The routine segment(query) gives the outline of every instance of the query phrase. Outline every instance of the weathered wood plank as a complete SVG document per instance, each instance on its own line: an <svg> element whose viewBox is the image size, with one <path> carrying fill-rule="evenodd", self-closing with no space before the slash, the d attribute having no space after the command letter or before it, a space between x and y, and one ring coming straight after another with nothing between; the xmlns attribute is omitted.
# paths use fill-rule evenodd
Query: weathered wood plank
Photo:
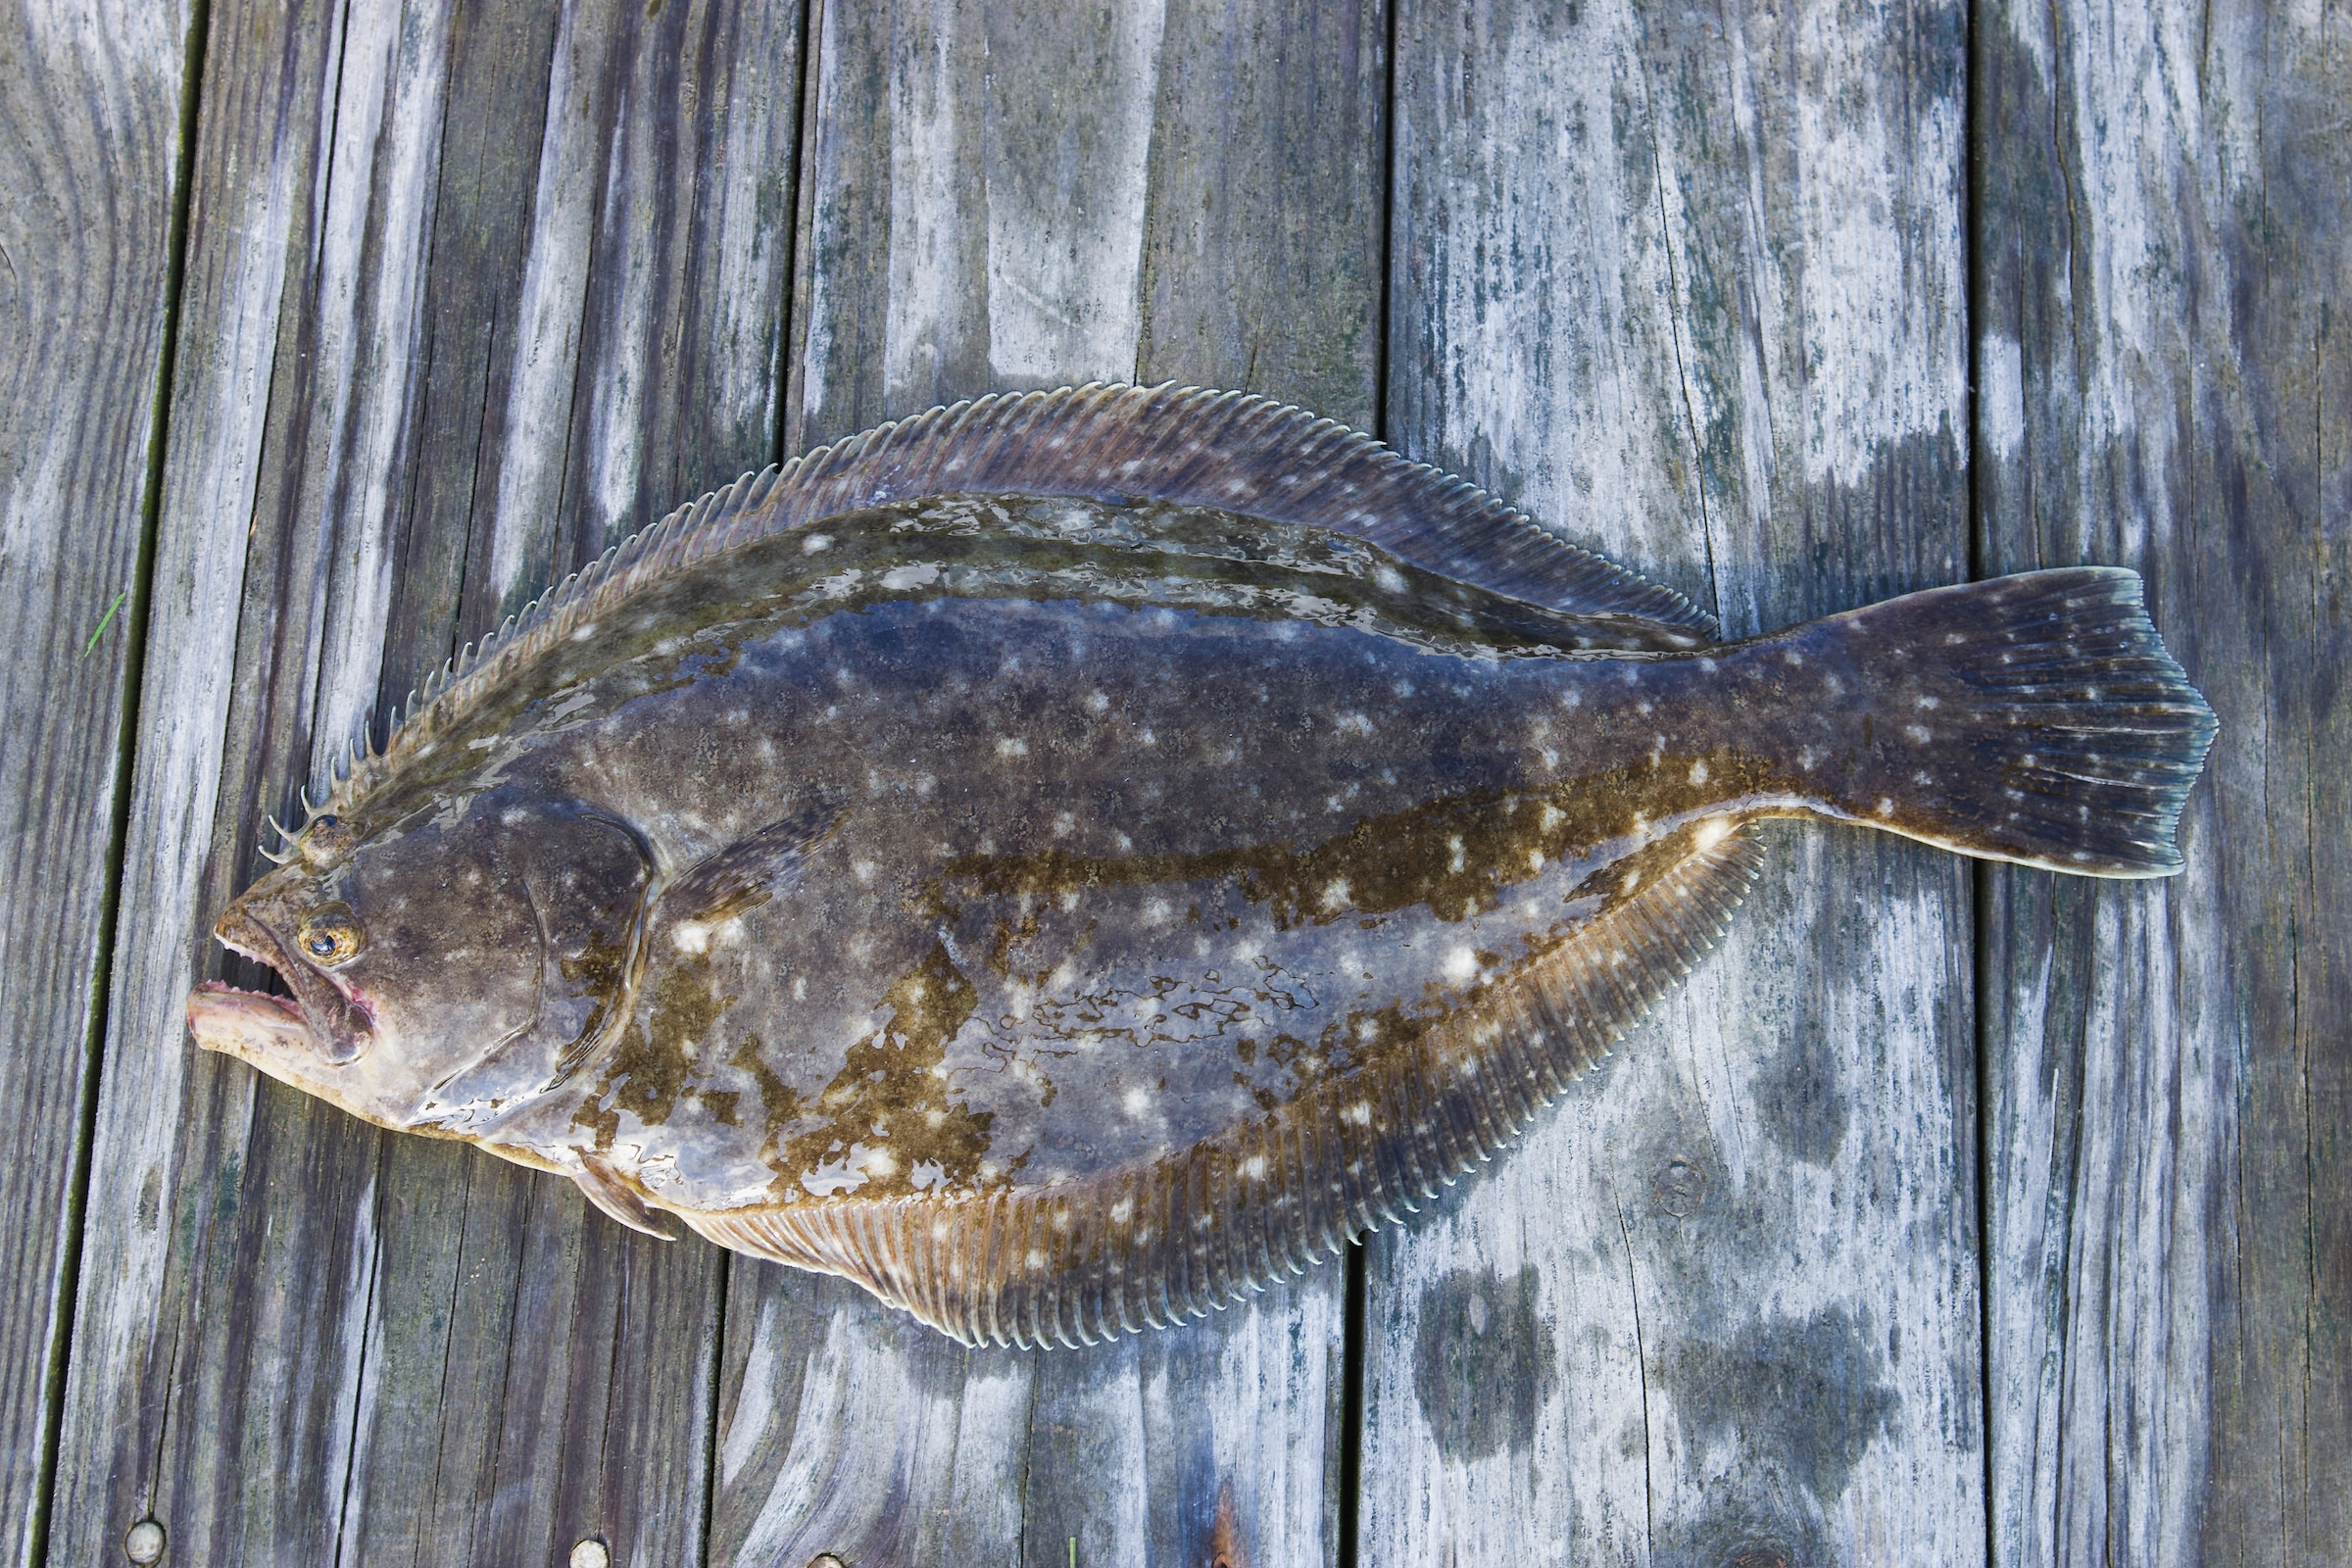
<svg viewBox="0 0 2352 1568"><path fill-rule="evenodd" d="M1966 1562L1982 1559L1969 874L1957 861L1897 841L1779 826L1765 878L1723 952L1498 1164L1371 1250L1362 1542L1365 1562ZM1962 12L1937 5L1539 6L1406 7L1398 36L1392 438L1715 608L1736 636L1966 574Z"/></svg>
<svg viewBox="0 0 2352 1568"><path fill-rule="evenodd" d="M2220 715L2220 737L2183 827L2187 874L2167 884L2092 887L2007 869L1989 875L1986 956L1988 1356L1994 1556L2001 1563L2336 1563L2352 1558L2352 1235L2345 1232L2347 1067L2352 1064L2352 869L2344 851L2352 613L2344 600L2346 518L2352 515L2352 368L2341 318L2352 291L2351 25L2338 8L2065 3L1984 6L1980 15L1980 520L1988 571L2088 560L2134 565L2147 577L2154 617Z"/></svg>
<svg viewBox="0 0 2352 1568"><path fill-rule="evenodd" d="M765 461L773 445L798 110L798 6L542 7L486 5L280 15L269 7L217 6L200 144L185 335L166 474L154 636L134 796L126 927L102 1084L94 1191L68 1416L72 1498L59 1508L58 1560L101 1561L128 1523L151 1510L172 1532L174 1560L560 1561L582 1535L608 1539L615 1560L677 1563L701 1550L721 1264L708 1249L659 1247L589 1217L574 1192L466 1151L379 1135L188 1047L179 1015L186 985L213 964L204 923L254 868L254 819L323 770L384 694L397 694L538 585L690 490Z"/></svg>
<svg viewBox="0 0 2352 1568"><path fill-rule="evenodd" d="M34 1549L44 1464L52 1452L50 1388L66 1348L77 1165L99 1023L100 977L114 870L111 860L136 631L146 609L138 578L163 362L188 16L184 5L117 10L33 3L0 20L0 624L9 628L0 649L0 1070L18 1102L8 1160L0 1163L0 1235L10 1239L0 1274L0 1524L14 1561Z"/></svg>
<svg viewBox="0 0 2352 1568"><path fill-rule="evenodd" d="M1083 10L1049 4L824 5L813 71L807 211L788 444L796 450L932 404L998 388L1134 376L1248 385L1363 424L1372 419L1377 347L1386 18L1378 5L1169 2ZM850 1563L1062 1563L1072 1541L1081 1563L1203 1563L1225 1488L1250 1562L1310 1564L1334 1559L1344 1273L1332 1265L1201 1325L1078 1352L966 1352L840 1283L744 1265L731 1272L711 1562L800 1564L828 1549Z"/></svg>

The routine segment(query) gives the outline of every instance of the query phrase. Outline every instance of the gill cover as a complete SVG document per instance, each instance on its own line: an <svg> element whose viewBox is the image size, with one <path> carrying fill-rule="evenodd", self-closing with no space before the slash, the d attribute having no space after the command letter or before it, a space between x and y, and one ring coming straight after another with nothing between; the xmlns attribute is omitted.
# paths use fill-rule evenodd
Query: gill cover
<svg viewBox="0 0 2352 1568"><path fill-rule="evenodd" d="M428 933L410 918L401 933L418 967L412 984L446 994L465 995L469 970L481 975L474 996L499 1000L503 1018L478 1020L468 1032L473 1050L427 1086L416 1106L416 1122L474 1136L568 1079L591 1055L610 1022L623 1013L639 959L645 899L654 869L640 838L626 822L584 802L501 799L484 797L455 830L465 842L450 846L466 870L437 879L449 892L442 963L455 974L436 975L426 968ZM408 891L407 908L434 902L427 887ZM399 877L399 865L384 866L386 879Z"/></svg>

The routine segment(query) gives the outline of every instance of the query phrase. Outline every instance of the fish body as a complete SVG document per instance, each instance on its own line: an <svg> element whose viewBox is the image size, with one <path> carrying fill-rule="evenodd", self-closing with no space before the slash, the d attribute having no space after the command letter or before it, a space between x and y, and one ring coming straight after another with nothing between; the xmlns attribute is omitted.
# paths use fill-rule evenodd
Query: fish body
<svg viewBox="0 0 2352 1568"><path fill-rule="evenodd" d="M1683 600L1545 536L1471 488L1274 404L1164 389L1093 388L964 406L851 442L700 503L529 613L347 777L278 869L222 915L221 939L284 974L290 1000L202 987L190 1004L196 1038L384 1125L456 1137L569 1178L620 1221L665 1235L670 1215L724 1246L848 1276L964 1341L1069 1342L1185 1318L1326 1253L1495 1150L1699 956L1758 870L1762 817L1859 820L1968 853L2116 876L2174 870L2173 824L2212 734L2211 716L2148 628L2131 573L2088 567L1934 591L1730 646Z"/></svg>

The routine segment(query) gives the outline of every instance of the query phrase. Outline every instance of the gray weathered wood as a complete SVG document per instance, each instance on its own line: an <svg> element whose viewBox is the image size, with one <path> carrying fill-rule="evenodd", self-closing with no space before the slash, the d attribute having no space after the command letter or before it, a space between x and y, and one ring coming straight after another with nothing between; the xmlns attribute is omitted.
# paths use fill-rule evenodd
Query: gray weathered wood
<svg viewBox="0 0 2352 1568"><path fill-rule="evenodd" d="M220 964L205 922L255 868L256 823L425 668L624 531L743 467L948 397L1099 375L1253 386L1389 433L1756 629L1964 573L2097 559L2140 567L2158 619L2224 719L2177 883L2100 887L1791 827L1729 948L1497 1167L1371 1249L1360 1561L2339 1562L2352 1553L2348 927L2345 518L2352 511L2350 28L2336 6L1928 5L1407 4L1397 22L1396 188L1385 192L1387 13L1308 0L825 4L805 106L798 3L530 6L510 0L291 8L214 0L164 466L151 476L187 11L27 6L0 31L0 604L11 631L0 697L0 1019L22 1125L0 1191L11 1255L0 1305L0 1520L22 1556L34 1523L48 1377L72 1322L49 1560L118 1562L126 1525L155 1512L176 1562L557 1562L588 1533L628 1563L1013 1562L1202 1562L1227 1486L1247 1561L1336 1556L1344 1314L1336 1266L1206 1324L1073 1355L967 1353L835 1281L618 1234L564 1186L452 1148L382 1136L186 1045L185 987ZM97 997L106 1020L78 1281L62 1274ZM105 887L126 678L143 666L122 885ZM136 564L147 480L161 483L150 614L134 598L81 650ZM122 914L111 975L94 972L110 897Z"/></svg>
<svg viewBox="0 0 2352 1568"><path fill-rule="evenodd" d="M798 116L798 7L417 6L312 13L221 4L212 12L183 334L164 504L122 942L102 1089L67 1441L77 1461L61 1484L55 1560L98 1561L150 1510L172 1531L174 1561L561 1561L581 1535L605 1537L616 1561L678 1563L701 1549L722 1262L707 1248L662 1248L590 1217L571 1190L457 1148L383 1136L189 1047L179 1013L188 982L215 965L204 925L255 867L255 819L323 772L366 717L534 588L690 490L767 460L774 436Z"/></svg>
<svg viewBox="0 0 2352 1568"><path fill-rule="evenodd" d="M1781 825L1763 881L1722 951L1514 1150L1371 1252L1362 1537L1365 1562L1970 1562L1984 1554L1978 1376L1969 877L1959 862L1907 843ZM1406 7L1398 40L1392 436L1411 454L1480 478L1553 524L1714 607L1735 637L1966 574L1963 151L1964 33L1959 10L1926 5L1656 7L1599 3Z"/></svg>
<svg viewBox="0 0 2352 1568"><path fill-rule="evenodd" d="M1378 5L1170 3L1071 11L1062 5L826 5L815 29L808 201L788 444L795 450L925 406L996 388L1133 377L1248 385L1362 424L1372 419L1377 341L1386 20ZM711 1561L800 1565L825 1549L856 1565L926 1562L1061 1564L1072 1541L1081 1563L1202 1563L1227 1487L1244 1549L1258 1564L1309 1564L1334 1558L1344 1272L1334 1263L1205 1323L1083 1351L965 1352L840 1283L747 1265L731 1272Z"/></svg>
<svg viewBox="0 0 2352 1568"><path fill-rule="evenodd" d="M2078 4L1987 4L1978 20L1980 219L1980 518L1987 571L2094 559L2139 568L2158 623L2220 715L2220 738L2182 828L2188 872L2167 884L2093 887L2006 868L1988 876L1986 1175L1992 1536L1999 1563L2341 1563L2352 1553L2352 1236L2343 1223L2352 1035L2352 863L2348 863L2345 518L2352 514L2352 370L2343 317L2352 296L2352 21L2337 7Z"/></svg>
<svg viewBox="0 0 2352 1568"><path fill-rule="evenodd" d="M181 4L125 11L32 3L0 18L0 1072L14 1099L8 1159L0 1162L0 1235L9 1239L0 1272L0 1531L13 1561L31 1551L44 1462L52 1452L49 1390L66 1348L75 1176L97 1035L102 936L113 892L112 847L135 631L145 607L137 579L163 358L188 12Z"/></svg>

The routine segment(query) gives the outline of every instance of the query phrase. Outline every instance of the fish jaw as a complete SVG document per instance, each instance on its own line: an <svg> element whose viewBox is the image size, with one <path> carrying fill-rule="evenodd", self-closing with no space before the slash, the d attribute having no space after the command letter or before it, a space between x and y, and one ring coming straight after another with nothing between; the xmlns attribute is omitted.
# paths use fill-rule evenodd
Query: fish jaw
<svg viewBox="0 0 2352 1568"><path fill-rule="evenodd" d="M319 1058L335 1066L347 1065L365 1054L372 1043L373 1021L369 1011L333 979L295 959L270 925L254 914L242 900L225 911L215 925L215 938L231 951L274 969L293 994L296 1010L305 1023L312 1052Z"/></svg>
<svg viewBox="0 0 2352 1568"><path fill-rule="evenodd" d="M266 993L245 991L219 981L202 981L188 998L187 1020L197 1045L262 1066L277 1054L317 1053L318 1043L297 1002Z"/></svg>
<svg viewBox="0 0 2352 1568"><path fill-rule="evenodd" d="M321 1070L324 1059L319 1041L298 1001L269 994L245 991L219 981L199 982L189 997L186 1012L190 1031L199 1047L233 1057L298 1091L377 1125L399 1129L402 1124L370 1108L347 1090L332 1070Z"/></svg>

